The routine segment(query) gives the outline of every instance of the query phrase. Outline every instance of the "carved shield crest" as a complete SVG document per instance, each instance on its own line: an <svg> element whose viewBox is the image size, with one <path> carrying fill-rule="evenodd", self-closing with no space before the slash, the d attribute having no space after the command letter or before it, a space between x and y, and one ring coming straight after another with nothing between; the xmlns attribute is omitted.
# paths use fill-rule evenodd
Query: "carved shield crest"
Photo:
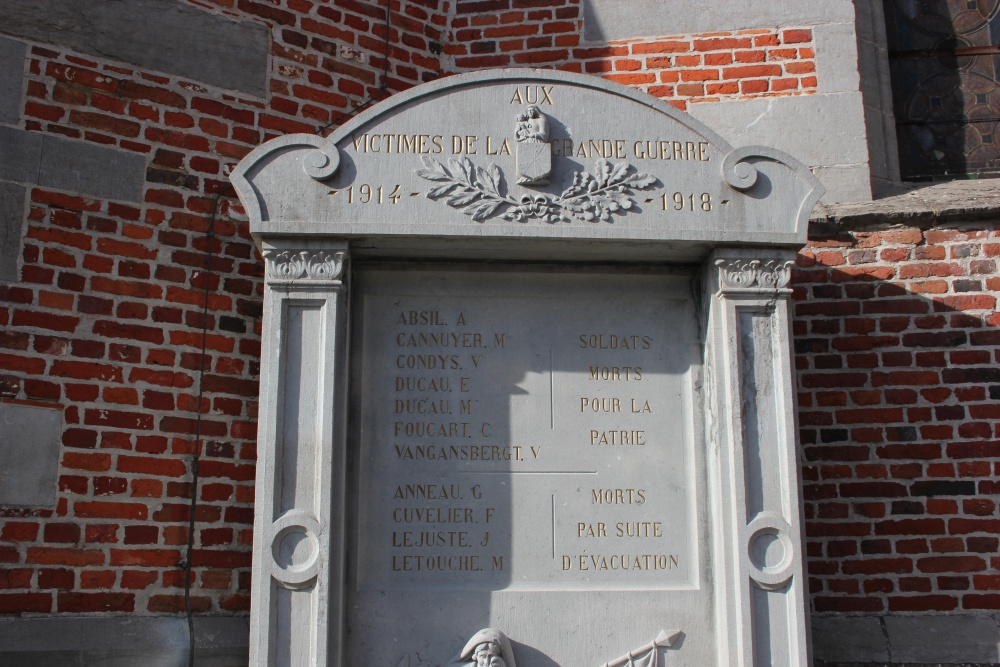
<svg viewBox="0 0 1000 667"><path fill-rule="evenodd" d="M543 185L548 184L548 177L552 170L551 147L550 143L532 143L524 142L517 145L517 161L518 183L525 185Z"/></svg>

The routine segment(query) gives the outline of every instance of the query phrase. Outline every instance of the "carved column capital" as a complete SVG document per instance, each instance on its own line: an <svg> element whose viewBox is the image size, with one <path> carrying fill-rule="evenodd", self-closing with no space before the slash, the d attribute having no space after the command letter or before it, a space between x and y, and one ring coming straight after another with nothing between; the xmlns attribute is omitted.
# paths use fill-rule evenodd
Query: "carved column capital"
<svg viewBox="0 0 1000 667"><path fill-rule="evenodd" d="M770 259L724 259L714 261L719 273L719 293L735 292L740 293L776 293L787 295L791 291L786 289L791 277L791 271L795 261Z"/></svg>
<svg viewBox="0 0 1000 667"><path fill-rule="evenodd" d="M273 248L262 251L266 264L267 281L272 283L296 281L331 282L342 283L344 266L347 256L347 250L312 249L308 250L294 250Z"/></svg>

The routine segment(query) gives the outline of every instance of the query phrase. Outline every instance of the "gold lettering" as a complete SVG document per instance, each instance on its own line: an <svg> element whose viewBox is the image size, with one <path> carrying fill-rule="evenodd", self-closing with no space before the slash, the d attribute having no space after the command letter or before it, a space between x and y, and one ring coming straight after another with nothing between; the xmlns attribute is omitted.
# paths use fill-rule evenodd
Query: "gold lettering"
<svg viewBox="0 0 1000 667"><path fill-rule="evenodd" d="M644 401L640 404L634 397L631 401L631 413L652 413L651 407L648 401Z"/></svg>
<svg viewBox="0 0 1000 667"><path fill-rule="evenodd" d="M602 521L594 524L590 524L582 522L578 522L577 527L578 537L589 537L593 538L600 537L607 537L606 526Z"/></svg>
<svg viewBox="0 0 1000 667"><path fill-rule="evenodd" d="M620 398L610 398L594 397L596 398L581 397L580 402L580 411L584 412L588 411L599 412L617 413L622 412Z"/></svg>
<svg viewBox="0 0 1000 667"><path fill-rule="evenodd" d="M643 504L646 500L646 493L644 489L618 488L613 489L591 489L592 504Z"/></svg>
<svg viewBox="0 0 1000 667"><path fill-rule="evenodd" d="M478 556L454 556L432 555L394 555L391 560L393 572L446 571L481 571Z"/></svg>
<svg viewBox="0 0 1000 667"><path fill-rule="evenodd" d="M394 523L403 525L426 524L475 524L474 509L466 507L442 507L424 506L422 507L395 507L392 515Z"/></svg>
<svg viewBox="0 0 1000 667"><path fill-rule="evenodd" d="M615 529L616 531L615 536L619 538L632 538L663 537L662 527L662 523L658 521L643 521L641 522L617 522Z"/></svg>
<svg viewBox="0 0 1000 667"><path fill-rule="evenodd" d="M650 349L652 340L651 336L640 335L593 334L591 335L584 334L579 336L579 347L585 349L599 349L646 350Z"/></svg>
<svg viewBox="0 0 1000 667"><path fill-rule="evenodd" d="M606 431L590 430L590 444L593 446L598 445L621 446L645 446L645 430L612 430Z"/></svg>
<svg viewBox="0 0 1000 667"><path fill-rule="evenodd" d="M516 88L509 104L524 104L553 105L554 101L552 97L554 86L545 86L537 85L533 86L528 85Z"/></svg>
<svg viewBox="0 0 1000 667"><path fill-rule="evenodd" d="M606 555L588 554L561 555L562 570L567 571L572 569L574 565L581 571L625 571L648 572L674 570L680 567L679 556L672 554L633 554L623 553Z"/></svg>
<svg viewBox="0 0 1000 667"><path fill-rule="evenodd" d="M628 381L640 381L643 379L641 367L622 366L589 366L589 380L614 381L619 381L623 380Z"/></svg>

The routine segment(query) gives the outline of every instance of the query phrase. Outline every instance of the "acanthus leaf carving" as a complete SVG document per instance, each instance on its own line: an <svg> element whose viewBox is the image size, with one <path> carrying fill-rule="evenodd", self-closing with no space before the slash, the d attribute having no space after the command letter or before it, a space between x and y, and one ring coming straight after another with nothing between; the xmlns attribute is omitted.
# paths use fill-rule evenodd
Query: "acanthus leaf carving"
<svg viewBox="0 0 1000 667"><path fill-rule="evenodd" d="M268 277L275 280L296 280L300 279L330 281L339 280L342 274L345 255L344 251L310 250L269 250L264 253Z"/></svg>
<svg viewBox="0 0 1000 667"><path fill-rule="evenodd" d="M444 199L449 206L459 209L477 221L482 222L500 213L503 219L520 222L536 219L549 223L581 221L594 222L601 221L612 222L612 213L625 213L635 208L634 191L651 187L658 181L655 177L645 173L638 172L627 162L614 163L601 159L596 162L594 172L575 172L571 184L559 195L525 195L515 199L501 192L504 182L503 173L495 163L487 169L477 166L467 157L460 159L450 158L447 164L422 155L423 168L416 170L416 174L422 178L439 184L429 190L425 195L432 200Z"/></svg>
<svg viewBox="0 0 1000 667"><path fill-rule="evenodd" d="M794 265L794 261L770 260L719 259L715 263L719 270L720 289L754 289L764 291L774 291L785 288L791 280L791 270Z"/></svg>

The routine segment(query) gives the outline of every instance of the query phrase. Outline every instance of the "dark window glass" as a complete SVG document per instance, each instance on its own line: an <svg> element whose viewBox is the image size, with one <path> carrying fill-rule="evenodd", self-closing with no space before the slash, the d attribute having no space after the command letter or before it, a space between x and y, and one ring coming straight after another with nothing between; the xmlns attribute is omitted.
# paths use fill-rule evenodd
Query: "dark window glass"
<svg viewBox="0 0 1000 667"><path fill-rule="evenodd" d="M999 175L1000 168L1000 0L885 0L890 66L902 179L923 180L960 175Z"/></svg>

